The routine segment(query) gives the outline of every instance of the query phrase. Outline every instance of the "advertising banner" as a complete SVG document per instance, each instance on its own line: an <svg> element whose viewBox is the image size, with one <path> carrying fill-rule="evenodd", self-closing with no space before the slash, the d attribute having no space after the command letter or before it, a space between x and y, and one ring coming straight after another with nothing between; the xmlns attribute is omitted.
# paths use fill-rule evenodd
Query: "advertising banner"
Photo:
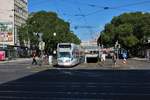
<svg viewBox="0 0 150 100"><path fill-rule="evenodd" d="M13 27L13 23L9 22L11 23L7 22L0 22L0 44L4 44L7 45L5 44L10 45L14 45L14 40Z"/></svg>
<svg viewBox="0 0 150 100"><path fill-rule="evenodd" d="M5 59L5 51L0 51L0 61L6 60Z"/></svg>

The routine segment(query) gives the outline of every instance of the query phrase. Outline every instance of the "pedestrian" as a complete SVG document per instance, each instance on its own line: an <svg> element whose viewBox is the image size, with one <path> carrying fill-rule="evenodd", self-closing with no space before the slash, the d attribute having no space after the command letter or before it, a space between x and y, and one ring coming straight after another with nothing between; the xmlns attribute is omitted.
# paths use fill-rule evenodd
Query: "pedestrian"
<svg viewBox="0 0 150 100"><path fill-rule="evenodd" d="M127 53L125 52L124 51L122 55L123 59L123 64L126 64L127 60L126 61L127 57Z"/></svg>
<svg viewBox="0 0 150 100"><path fill-rule="evenodd" d="M117 57L115 53L113 53L112 56L112 60L115 65L116 65Z"/></svg>
<svg viewBox="0 0 150 100"><path fill-rule="evenodd" d="M48 64L48 61L47 54L44 54L42 57L44 64Z"/></svg>
<svg viewBox="0 0 150 100"><path fill-rule="evenodd" d="M37 65L36 57L36 53L33 53L32 60L32 66L33 64Z"/></svg>
<svg viewBox="0 0 150 100"><path fill-rule="evenodd" d="M106 55L104 51L101 55L101 61L102 63L105 62L106 58Z"/></svg>

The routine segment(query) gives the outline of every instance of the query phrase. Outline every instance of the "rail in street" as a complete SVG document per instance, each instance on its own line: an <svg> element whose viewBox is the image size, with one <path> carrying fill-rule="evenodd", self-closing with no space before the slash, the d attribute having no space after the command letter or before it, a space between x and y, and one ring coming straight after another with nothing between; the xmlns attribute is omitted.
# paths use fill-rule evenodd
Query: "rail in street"
<svg viewBox="0 0 150 100"><path fill-rule="evenodd" d="M37 73L12 81L5 83L0 85L0 99L3 100L56 100L101 100L99 99L108 100L126 100L141 99L150 98L150 88L149 71L144 70L140 71L130 70L131 71L126 71L120 70L122 71L108 70L74 70L54 69L52 70L48 70Z"/></svg>
<svg viewBox="0 0 150 100"><path fill-rule="evenodd" d="M117 67L116 70L113 69L111 60L107 59L103 66L101 66L97 63L81 64L77 66L69 68L62 68L57 66L53 67L48 65L45 66L31 65L31 61L13 62L6 63L4 64L0 64L0 100L102 100L100 99L107 100L121 100L146 99L150 99L150 70L146 69L141 70L129 69L131 67L136 64L135 68L142 67L148 68L149 63L146 63L142 61L132 60L128 60L128 64L131 66L121 66L128 69L124 70L121 70L124 68ZM102 70L106 68L108 70ZM132 66L131 65L132 62Z"/></svg>

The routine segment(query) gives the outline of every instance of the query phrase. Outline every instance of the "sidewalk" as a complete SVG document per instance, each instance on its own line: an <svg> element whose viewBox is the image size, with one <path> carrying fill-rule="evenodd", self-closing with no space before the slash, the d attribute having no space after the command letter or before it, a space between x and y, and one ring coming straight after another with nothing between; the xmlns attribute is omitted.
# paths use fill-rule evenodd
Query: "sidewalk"
<svg viewBox="0 0 150 100"><path fill-rule="evenodd" d="M2 61L0 61L0 64L2 64L10 62L16 62L29 61L33 59L31 58L14 58L14 59Z"/></svg>
<svg viewBox="0 0 150 100"><path fill-rule="evenodd" d="M142 61L147 61L147 59L145 58L133 57L135 58L129 58L132 59Z"/></svg>
<svg viewBox="0 0 150 100"><path fill-rule="evenodd" d="M150 63L150 59L144 58L135 57L133 58L129 58L133 60L142 61L148 63Z"/></svg>
<svg viewBox="0 0 150 100"><path fill-rule="evenodd" d="M104 68L111 68L126 69L150 69L149 63L150 64L149 62L144 60L145 59L135 58L130 58L126 60L128 61L125 63L123 63L123 59L119 59L117 60L117 64L115 65L112 61L111 59L107 59L105 63L103 65L100 61L99 67L100 66Z"/></svg>

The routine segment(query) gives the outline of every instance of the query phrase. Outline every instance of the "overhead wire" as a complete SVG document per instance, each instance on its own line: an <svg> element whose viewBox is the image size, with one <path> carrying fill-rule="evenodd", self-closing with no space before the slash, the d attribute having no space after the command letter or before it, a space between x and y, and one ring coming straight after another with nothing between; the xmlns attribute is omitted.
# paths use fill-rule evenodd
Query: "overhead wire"
<svg viewBox="0 0 150 100"><path fill-rule="evenodd" d="M89 29L90 34L93 40L93 33L94 33L91 26L85 26L83 27ZM80 16L83 17L83 18L85 25L88 25L88 23L86 19L86 16L82 15L84 16ZM81 14L82 14L82 11L79 7L78 9ZM82 27L81 26L81 28L82 28Z"/></svg>
<svg viewBox="0 0 150 100"><path fill-rule="evenodd" d="M81 25L76 25L72 28L76 29L81 28L85 28L89 29L91 35L92 33L91 27L92 28L91 26L87 26L87 22L86 18L84 14L82 14L82 12L81 8L77 6L78 8L79 14L75 14L74 16L78 17L82 17L85 25L79 26ZM76 2L70 2L74 4ZM64 1L65 0L63 0L63 1ZM78 3L77 2L77 4L78 4ZM82 2L82 4L83 4L83 3Z"/></svg>
<svg viewBox="0 0 150 100"><path fill-rule="evenodd" d="M150 3L150 0L143 1L139 2L126 4L117 6L110 7L108 6L103 6L92 4L80 2L79 1L77 2L72 1L68 0L69 1L63 0L61 0L61 1L71 4L83 5L91 7L94 7L101 8L97 10L89 13L87 14L81 14L83 15L79 14L72 15L70 14L64 13L64 15L75 16L87 16L95 14L101 12L105 10L117 9L127 7L133 6L140 5L148 3ZM40 6L41 4L45 4L46 2L46 5L48 1L43 1L43 0L39 2L33 4L32 7L35 6Z"/></svg>
<svg viewBox="0 0 150 100"><path fill-rule="evenodd" d="M145 0L147 1L144 1L133 3L122 5L114 7L110 7L113 9L126 7L134 6L138 5L142 5L146 3L150 3L150 0Z"/></svg>
<svg viewBox="0 0 150 100"><path fill-rule="evenodd" d="M75 4L73 3L85 5L87 6L101 8L97 10L86 14L76 14L73 16L88 16L99 13L100 12L107 10L117 10L121 8L129 7L131 6L142 5L146 3L150 3L150 0L146 0L146 1L137 2L135 3L131 3L123 5L115 6L111 7L107 6L102 6L93 4L83 3L79 2L67 1L67 3L71 3ZM130 10L128 9L123 9L124 10ZM64 1L65 0L63 0L63 1ZM121 9L121 10L122 10L122 9Z"/></svg>
<svg viewBox="0 0 150 100"><path fill-rule="evenodd" d="M85 24L85 26L80 26L78 25L79 26L74 26L74 29L82 28L86 28L90 30L89 31L91 35L91 36L93 40L93 32L92 28L94 28L90 26L86 26L86 25L87 25L86 15L82 13L81 9L79 8L78 7L79 13L80 14L75 14L74 16L78 17L82 17L84 21ZM96 6L92 4L85 4L85 3L83 4L91 7L96 7L97 6L101 8L105 8L103 7L101 7L97 5ZM78 4L82 4L84 3L79 3L77 1L76 4L80 5ZM70 2L74 4L75 2ZM65 0L63 0L63 1L64 1Z"/></svg>
<svg viewBox="0 0 150 100"><path fill-rule="evenodd" d="M72 4L83 5L81 6L85 5L83 6L94 7L103 8L104 6L97 5L90 3L92 4L88 3L85 3L77 1L75 1L67 0L69 1L65 0L61 0L61 1Z"/></svg>
<svg viewBox="0 0 150 100"><path fill-rule="evenodd" d="M58 9L58 5L56 3L55 7L56 5L56 10L60 15L61 16L65 16L67 14L63 13L64 12L60 9ZM70 19L71 18L67 19L67 22L71 23L73 21ZM72 16L71 14L70 16Z"/></svg>
<svg viewBox="0 0 150 100"><path fill-rule="evenodd" d="M111 7L107 6L103 7L98 5L92 4L88 4L77 2L75 3L77 4L88 5L86 6L101 8L93 12L91 12L87 14L85 14L81 13L81 9L79 9L80 13L81 14L77 14L73 16L81 16L85 22L86 16L88 16L99 13L100 12L107 10L123 10L119 8L123 8L132 6L141 5L146 3L150 3L150 0L146 0L148 1L137 2L135 3L131 3L123 5ZM125 10L130 10L128 9L122 9ZM74 3L74 2L73 1L73 3Z"/></svg>
<svg viewBox="0 0 150 100"><path fill-rule="evenodd" d="M129 7L131 6L142 5L146 3L150 3L150 0L145 1L139 2L127 4L118 6L110 7L107 6L102 9L97 10L93 12L87 14L84 16L87 16L95 14L101 11L108 10L116 10L120 8Z"/></svg>
<svg viewBox="0 0 150 100"><path fill-rule="evenodd" d="M148 3L150 3L150 0L149 0L138 2L126 4L115 6L102 6L95 4L89 3L85 3L77 1L65 0L60 0L62 1L69 4L70 5L71 4L75 5L74 4L78 5L82 5L87 6L93 8L100 8L92 12L90 12L86 14L85 14L81 11L80 7L78 7L79 13L77 14L68 14L59 9L58 9L57 5L56 8L57 12L61 14L62 15L66 16L79 17L83 18L83 19L85 23L86 26L87 24L87 22L86 17L89 16L102 12L108 10L128 10L129 12L129 9L123 9L121 8L125 8L133 6L142 5ZM43 1L45 2L42 1L37 3L36 3L35 7L36 5L40 5L44 3L44 4L48 2L49 1ZM77 26L78 28L81 26ZM83 28L82 26L81 28Z"/></svg>
<svg viewBox="0 0 150 100"><path fill-rule="evenodd" d="M75 5L73 4L80 5L84 6L83 5L85 6L92 7L93 8L94 7L103 9L105 7L103 6L97 5L86 3L75 1L67 0L69 1L65 0L61 0L65 3L68 3L70 5L71 4ZM66 14L65 15L78 17L82 16L81 17L86 15L84 14L82 14L80 13L72 15L64 13Z"/></svg>

